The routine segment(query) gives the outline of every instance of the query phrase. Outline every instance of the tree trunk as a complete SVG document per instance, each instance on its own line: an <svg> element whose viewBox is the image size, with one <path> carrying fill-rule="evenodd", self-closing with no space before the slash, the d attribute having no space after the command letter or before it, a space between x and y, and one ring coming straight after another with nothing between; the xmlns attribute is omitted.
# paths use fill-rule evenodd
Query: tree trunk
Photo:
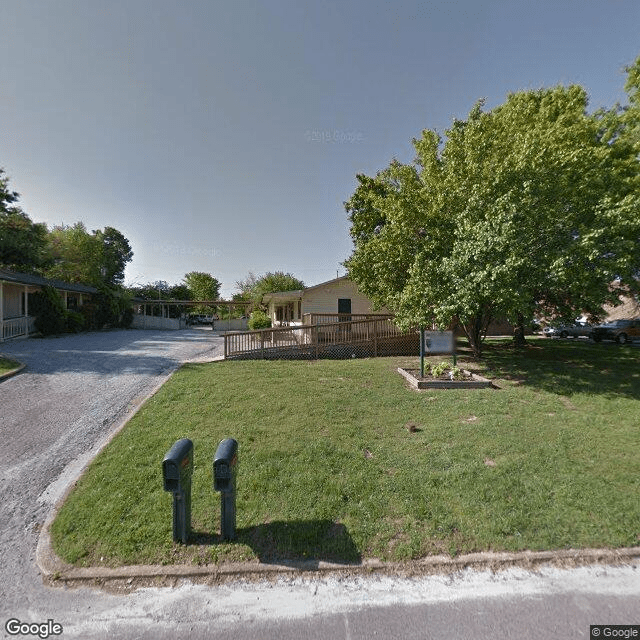
<svg viewBox="0 0 640 640"><path fill-rule="evenodd" d="M523 314L519 313L517 317L517 323L514 329L514 346L520 348L526 346L524 322L524 318Z"/></svg>
<svg viewBox="0 0 640 640"><path fill-rule="evenodd" d="M481 357L482 349L482 319L480 315L474 318L471 322L461 324L473 353L474 357L479 358Z"/></svg>

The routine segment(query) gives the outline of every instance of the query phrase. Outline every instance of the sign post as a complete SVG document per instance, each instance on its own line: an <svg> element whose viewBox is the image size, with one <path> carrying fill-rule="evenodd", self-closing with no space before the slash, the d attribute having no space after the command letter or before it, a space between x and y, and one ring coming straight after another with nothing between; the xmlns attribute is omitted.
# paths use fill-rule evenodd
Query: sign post
<svg viewBox="0 0 640 640"><path fill-rule="evenodd" d="M421 328L420 333L420 376L424 378L424 359L425 355L453 355L453 363L456 367L456 357L453 331L426 331Z"/></svg>

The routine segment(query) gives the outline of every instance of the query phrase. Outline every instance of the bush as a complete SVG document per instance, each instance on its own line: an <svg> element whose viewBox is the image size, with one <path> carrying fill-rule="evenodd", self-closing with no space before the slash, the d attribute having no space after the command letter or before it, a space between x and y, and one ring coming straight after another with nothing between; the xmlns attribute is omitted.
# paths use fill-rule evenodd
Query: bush
<svg viewBox="0 0 640 640"><path fill-rule="evenodd" d="M65 316L65 328L67 332L73 333L77 333L83 330L85 326L85 318L82 313L71 310L67 310Z"/></svg>
<svg viewBox="0 0 640 640"><path fill-rule="evenodd" d="M62 333L66 327L66 311L64 307L64 302L57 290L50 286L44 286L41 290L33 294L32 309L35 315L35 328L44 335L52 335Z"/></svg>
<svg viewBox="0 0 640 640"><path fill-rule="evenodd" d="M97 329L101 329L105 326L112 327L129 328L133 320L132 295L121 287L115 287L101 286L94 300L96 305L95 314L95 323Z"/></svg>
<svg viewBox="0 0 640 640"><path fill-rule="evenodd" d="M112 327L118 326L119 322L119 306L114 292L105 286L100 288L94 299L96 303L96 328L99 330L103 329L106 325Z"/></svg>
<svg viewBox="0 0 640 640"><path fill-rule="evenodd" d="M128 305L123 311L121 315L120 322L120 327L126 329L130 328L134 318L134 312L132 307Z"/></svg>
<svg viewBox="0 0 640 640"><path fill-rule="evenodd" d="M250 330L255 330L267 328L271 328L271 320L265 312L259 309L252 311L248 322L248 326Z"/></svg>
<svg viewBox="0 0 640 640"><path fill-rule="evenodd" d="M97 329L96 312L96 305L91 302L87 302L80 307L79 312L83 317L84 321L84 326L86 330L93 330Z"/></svg>

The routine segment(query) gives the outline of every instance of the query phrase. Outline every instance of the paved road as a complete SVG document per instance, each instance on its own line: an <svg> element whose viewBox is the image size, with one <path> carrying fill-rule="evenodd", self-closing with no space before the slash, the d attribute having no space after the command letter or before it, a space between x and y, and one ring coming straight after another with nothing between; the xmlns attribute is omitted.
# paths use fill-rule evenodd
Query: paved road
<svg viewBox="0 0 640 640"><path fill-rule="evenodd" d="M413 638L589 638L589 624L640 624L640 567L591 567L572 570L544 569L535 571L513 570L498 573L466 571L450 575L415 578L385 577L292 577L256 583L237 582L213 587L185 584L173 589L144 588L126 595L112 595L93 589L45 588L34 560L39 530L55 500L96 448L136 405L165 379L181 360L208 358L221 353L221 339L202 329L179 332L148 332L132 330L0 344L0 351L28 364L25 372L0 384L0 481L3 489L0 507L0 565L3 571L0 587L0 621L3 637L38 637L9 635L4 623L12 617L26 623L52 622L63 626L62 638L106 639L163 638L310 639Z"/></svg>

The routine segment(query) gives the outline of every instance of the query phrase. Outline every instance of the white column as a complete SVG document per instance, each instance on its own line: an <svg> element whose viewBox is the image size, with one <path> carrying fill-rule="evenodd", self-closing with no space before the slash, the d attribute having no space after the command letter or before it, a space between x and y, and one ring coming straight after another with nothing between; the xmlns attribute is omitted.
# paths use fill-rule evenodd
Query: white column
<svg viewBox="0 0 640 640"><path fill-rule="evenodd" d="M25 304L25 319L24 321L26 326L25 327L25 335L28 336L29 334L29 322L28 318L29 314L28 309L28 287L26 284L24 288Z"/></svg>

